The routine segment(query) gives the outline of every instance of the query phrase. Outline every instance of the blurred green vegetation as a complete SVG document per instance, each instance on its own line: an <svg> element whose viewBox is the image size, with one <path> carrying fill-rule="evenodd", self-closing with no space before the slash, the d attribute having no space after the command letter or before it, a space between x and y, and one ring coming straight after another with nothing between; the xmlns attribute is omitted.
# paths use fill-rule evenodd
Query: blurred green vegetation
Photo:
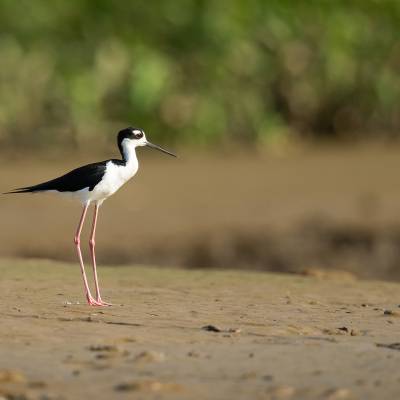
<svg viewBox="0 0 400 400"><path fill-rule="evenodd" d="M342 138L371 135L398 136L400 125L400 2L387 0L309 1L267 0L160 0L154 2L110 0L0 0L0 145L5 146L43 146L60 145L74 148L96 142L103 145L115 140L115 131L129 124L143 127L153 140L184 143L204 144L236 142L263 143L292 136Z"/></svg>

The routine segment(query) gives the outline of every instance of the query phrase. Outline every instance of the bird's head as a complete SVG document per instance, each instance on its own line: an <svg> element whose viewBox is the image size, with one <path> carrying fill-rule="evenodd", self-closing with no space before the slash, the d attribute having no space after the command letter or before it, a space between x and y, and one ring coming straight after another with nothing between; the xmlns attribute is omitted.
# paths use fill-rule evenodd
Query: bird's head
<svg viewBox="0 0 400 400"><path fill-rule="evenodd" d="M176 157L176 155L164 149L159 146L152 143L147 140L144 131L139 128L129 127L122 130L118 133L118 144L121 154L124 154L124 148L132 147L136 148L137 147L147 146L155 149L165 153L172 156Z"/></svg>

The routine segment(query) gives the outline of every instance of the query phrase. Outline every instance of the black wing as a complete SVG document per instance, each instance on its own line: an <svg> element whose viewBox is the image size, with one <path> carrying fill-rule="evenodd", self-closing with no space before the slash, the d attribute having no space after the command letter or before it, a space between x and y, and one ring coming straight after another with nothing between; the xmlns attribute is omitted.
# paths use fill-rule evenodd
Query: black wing
<svg viewBox="0 0 400 400"><path fill-rule="evenodd" d="M99 183L104 175L106 169L106 165L109 160L90 164L75 169L62 176L46 182L31 186L18 188L6 193L6 194L15 193L30 193L53 190L61 192L74 192L88 187L90 192Z"/></svg>

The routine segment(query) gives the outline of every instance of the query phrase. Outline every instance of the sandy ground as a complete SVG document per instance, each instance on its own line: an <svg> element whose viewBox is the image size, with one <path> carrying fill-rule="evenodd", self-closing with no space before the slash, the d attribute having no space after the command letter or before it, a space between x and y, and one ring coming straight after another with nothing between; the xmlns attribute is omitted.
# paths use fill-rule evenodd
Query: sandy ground
<svg viewBox="0 0 400 400"><path fill-rule="evenodd" d="M400 284L327 277L322 278L252 272L165 269L141 267L100 268L100 278L104 287L104 297L116 304L109 308L90 308L82 303L81 283L77 265L35 260L21 261L2 259L0 263L0 327L0 399L165 399L364 399L395 399L400 397L400 374L399 370Z"/></svg>

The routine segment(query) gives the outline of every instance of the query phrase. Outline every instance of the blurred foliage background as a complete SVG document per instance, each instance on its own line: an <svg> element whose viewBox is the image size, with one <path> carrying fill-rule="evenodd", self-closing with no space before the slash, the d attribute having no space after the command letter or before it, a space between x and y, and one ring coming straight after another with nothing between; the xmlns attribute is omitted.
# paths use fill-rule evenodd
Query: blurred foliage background
<svg viewBox="0 0 400 400"><path fill-rule="evenodd" d="M400 127L400 2L393 0L306 1L230 0L160 0L156 2L95 0L1 0L0 6L0 143L3 148L25 145L32 147L64 146L73 149L91 144L106 145L115 140L115 131L129 124L141 126L157 141L201 145L234 143L265 144L292 137L345 139L377 135L389 138L398 138Z"/></svg>

